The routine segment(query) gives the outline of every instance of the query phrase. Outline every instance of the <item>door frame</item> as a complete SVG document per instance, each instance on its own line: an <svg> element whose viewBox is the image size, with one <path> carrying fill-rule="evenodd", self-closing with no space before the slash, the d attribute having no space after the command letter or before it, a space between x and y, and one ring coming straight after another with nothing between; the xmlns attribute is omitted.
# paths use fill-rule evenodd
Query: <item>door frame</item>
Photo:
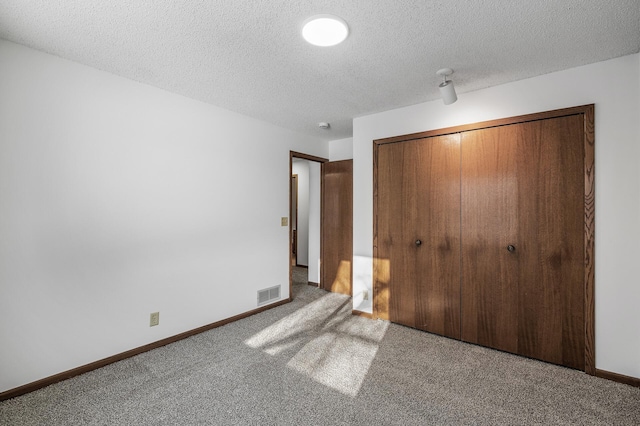
<svg viewBox="0 0 640 426"><path fill-rule="evenodd" d="M291 262L293 266L294 266L298 266L297 257L297 239L298 217L298 174L293 174L292 172L291 179L290 202L291 209L290 210L289 226L290 226L292 230L292 236L290 240L291 256ZM294 248L295 246L295 265L293 261ZM295 192L295 207L293 204L293 195ZM293 230L294 224L294 217L295 219L295 230Z"/></svg>
<svg viewBox="0 0 640 426"><path fill-rule="evenodd" d="M573 115L582 115L584 124L584 152L584 280L583 286L584 290L585 362L585 373L596 376L595 355L595 229L595 180L594 117L595 109L594 104L580 106L512 117L445 128L375 140L373 142L373 232L373 317L378 319L379 313L388 312L388 308L378 296L379 284L378 276L384 277L384 268L379 260L377 219L378 215L378 147L382 145L488 128Z"/></svg>
<svg viewBox="0 0 640 426"><path fill-rule="evenodd" d="M291 178L293 174L293 159L296 158L316 162L321 164L329 161L329 159L294 151L290 151L289 156L289 173L288 177L289 185L289 215L291 214L292 208L292 180ZM292 293L292 289L293 267L292 263L293 259L292 254L292 238L293 230L291 220L289 217L289 235L288 250L289 254L288 256L289 278L289 298L293 301ZM322 205L320 207L320 233L322 234L323 223L322 210ZM322 204L322 196L324 191L321 182L320 191L320 199ZM320 256L322 256L322 238L320 241L321 246L320 249ZM322 260L320 257L320 262L322 265ZM321 277L320 276L322 282L322 275Z"/></svg>

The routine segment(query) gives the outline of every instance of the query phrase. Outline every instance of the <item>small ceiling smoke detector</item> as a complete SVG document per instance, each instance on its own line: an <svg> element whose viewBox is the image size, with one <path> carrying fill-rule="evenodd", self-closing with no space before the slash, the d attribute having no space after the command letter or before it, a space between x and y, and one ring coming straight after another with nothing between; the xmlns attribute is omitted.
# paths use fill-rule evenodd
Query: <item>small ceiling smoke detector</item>
<svg viewBox="0 0 640 426"><path fill-rule="evenodd" d="M320 129L329 129L330 127L330 123L326 122L321 122L317 124Z"/></svg>
<svg viewBox="0 0 640 426"><path fill-rule="evenodd" d="M327 14L322 14L313 16L304 21L302 31L302 35L305 40L311 44L318 46L325 47L337 45L346 39L349 33L348 25L344 20L336 16Z"/></svg>

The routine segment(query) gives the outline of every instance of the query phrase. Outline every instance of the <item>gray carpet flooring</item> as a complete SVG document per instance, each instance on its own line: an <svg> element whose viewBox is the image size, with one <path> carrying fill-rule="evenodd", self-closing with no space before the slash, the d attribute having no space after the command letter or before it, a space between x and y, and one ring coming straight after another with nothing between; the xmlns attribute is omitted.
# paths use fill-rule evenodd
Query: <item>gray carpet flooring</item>
<svg viewBox="0 0 640 426"><path fill-rule="evenodd" d="M8 401L0 402L0 425L430 425L640 425L640 389L590 376L580 372L448 339L389 323L351 316L351 299L306 285L305 270L297 270L293 302Z"/></svg>

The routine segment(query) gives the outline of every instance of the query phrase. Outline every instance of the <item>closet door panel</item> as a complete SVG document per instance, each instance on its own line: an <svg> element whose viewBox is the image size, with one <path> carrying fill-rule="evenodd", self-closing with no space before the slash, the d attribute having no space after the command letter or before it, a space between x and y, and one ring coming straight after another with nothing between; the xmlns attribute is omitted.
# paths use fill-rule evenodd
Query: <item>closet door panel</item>
<svg viewBox="0 0 640 426"><path fill-rule="evenodd" d="M584 224L583 121L581 116L574 115L525 123L518 126L520 151L518 166L520 234L527 237L521 242L519 289L518 353L527 356L584 370L584 245L583 230Z"/></svg>
<svg viewBox="0 0 640 426"><path fill-rule="evenodd" d="M380 146L378 153L378 198L379 202L377 223L378 263L388 265L386 281L381 277L376 284L378 295L382 290L388 293L388 319L398 323L450 337L460 338L460 284L459 277L460 239L459 216L460 178L459 135L448 135Z"/></svg>
<svg viewBox="0 0 640 426"><path fill-rule="evenodd" d="M378 213L377 224L378 258L376 262L379 272L376 277L376 289L377 311L378 317L415 328L415 311L416 289L414 284L417 280L419 264L415 245L416 229L419 225L419 209L418 194L420 183L420 162L417 156L417 142L383 145L378 148Z"/></svg>
<svg viewBox="0 0 640 426"><path fill-rule="evenodd" d="M505 126L466 132L461 135L461 164L462 280L462 340L511 352L517 352L518 314L518 259L520 242L518 224L518 181L516 165L518 160L518 146L515 127ZM508 245L516 246L516 252L508 252Z"/></svg>
<svg viewBox="0 0 640 426"><path fill-rule="evenodd" d="M462 135L462 319L462 339L471 342L579 369L584 369L584 297L583 232L583 122L581 116L567 116L466 132Z"/></svg>
<svg viewBox="0 0 640 426"><path fill-rule="evenodd" d="M424 139L420 144L419 155L423 160L425 167L421 193L422 203L419 237L422 243L417 249L422 266L420 270L421 278L417 281L416 320L418 328L449 337L460 338L460 185L460 154L459 135L448 135Z"/></svg>

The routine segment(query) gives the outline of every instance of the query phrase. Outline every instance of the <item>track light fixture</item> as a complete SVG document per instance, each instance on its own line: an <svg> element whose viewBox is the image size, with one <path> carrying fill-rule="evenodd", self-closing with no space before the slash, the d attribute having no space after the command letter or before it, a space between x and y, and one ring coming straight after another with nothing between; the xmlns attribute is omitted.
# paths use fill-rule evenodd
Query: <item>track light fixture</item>
<svg viewBox="0 0 640 426"><path fill-rule="evenodd" d="M437 71L436 74L443 77L443 82L439 84L439 88L442 99L444 104L447 105L451 104L457 101L457 96L452 80L447 80L447 76L451 75L454 71L449 68L444 68Z"/></svg>

